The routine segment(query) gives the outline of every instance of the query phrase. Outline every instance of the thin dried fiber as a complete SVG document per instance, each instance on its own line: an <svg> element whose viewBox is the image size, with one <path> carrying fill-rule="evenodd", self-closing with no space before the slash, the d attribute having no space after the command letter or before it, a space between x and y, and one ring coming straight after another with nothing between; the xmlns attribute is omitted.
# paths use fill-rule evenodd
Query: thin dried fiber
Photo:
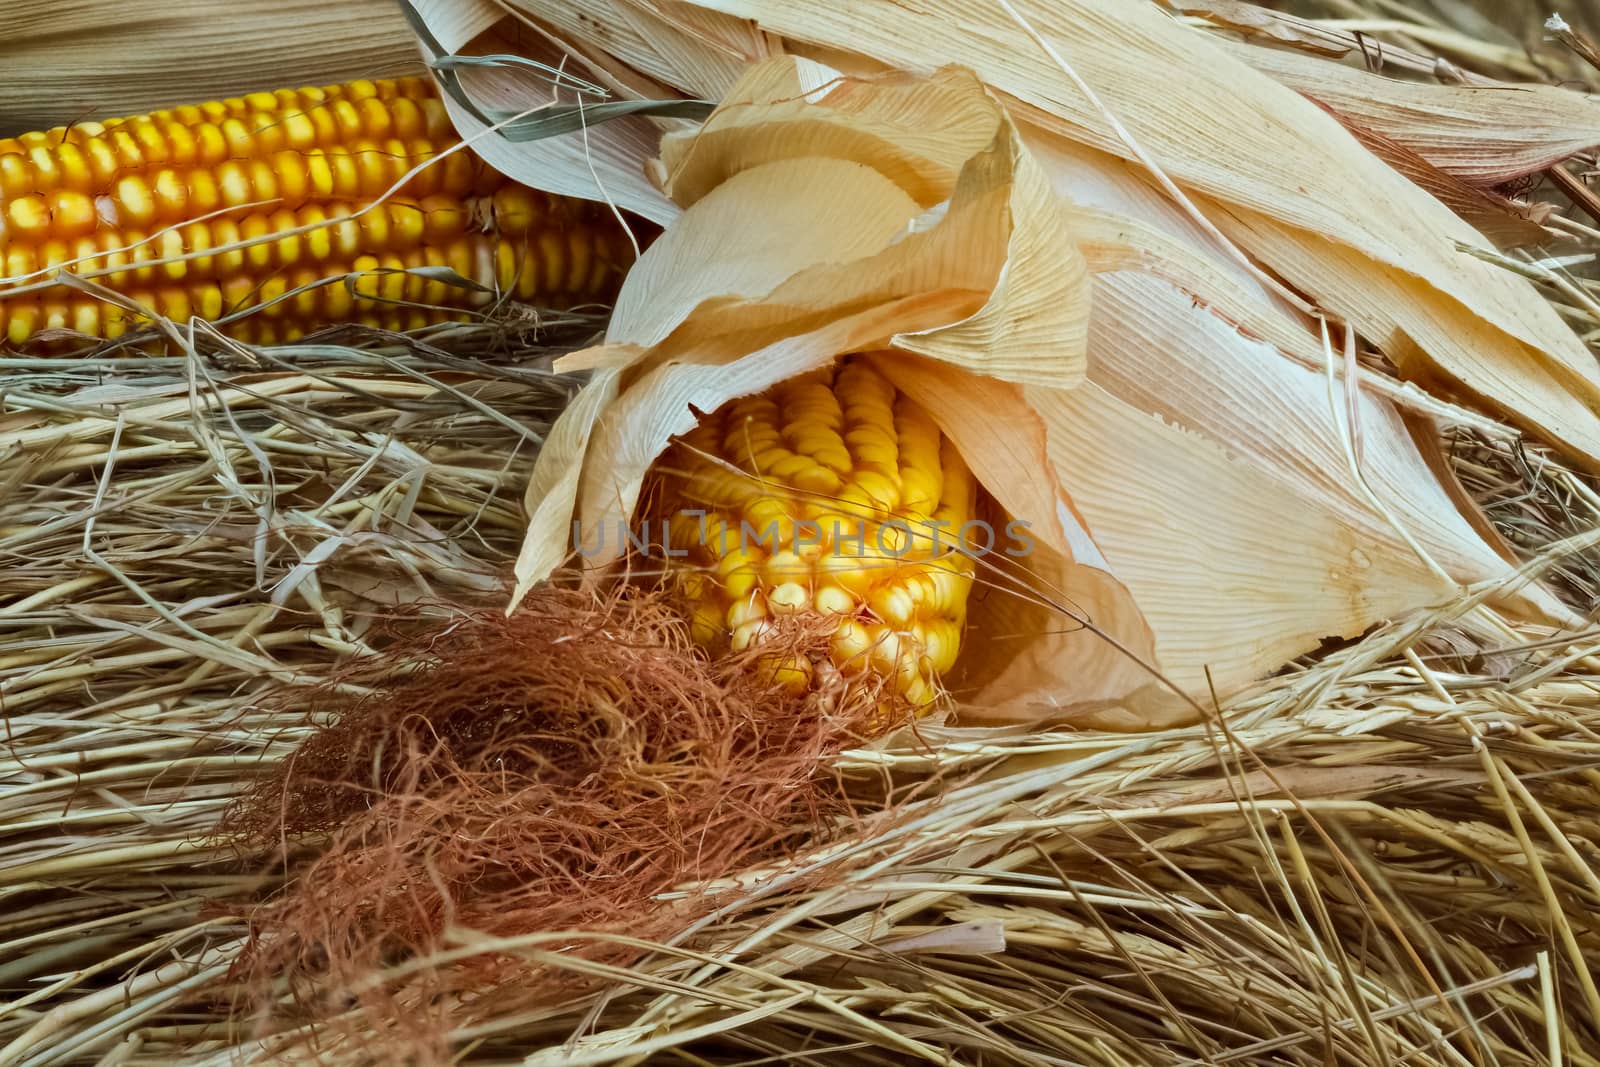
<svg viewBox="0 0 1600 1067"><path fill-rule="evenodd" d="M235 972L262 1012L287 1003L302 1023L355 1008L368 1034L387 1033L412 1055L427 1047L443 1055L445 1030L462 1023L463 1004L511 981L536 999L580 993L570 973L542 973L517 960L485 957L410 979L404 992L382 989L351 999L381 967L444 947L451 927L498 935L556 931L595 931L661 938L718 903L715 894L689 893L670 906L654 899L818 843L847 813L842 791L819 771L828 758L859 739L857 728L872 713L871 694L849 701L784 693L750 656L710 660L693 648L682 615L662 597L626 588L603 599L586 592L546 588L513 615L467 616L443 631L400 639L375 663L357 663L327 686L293 696L334 719L228 810L219 827L249 853L281 865L317 848L283 893L253 906L250 943ZM548 947L613 964L637 954L602 938Z"/></svg>

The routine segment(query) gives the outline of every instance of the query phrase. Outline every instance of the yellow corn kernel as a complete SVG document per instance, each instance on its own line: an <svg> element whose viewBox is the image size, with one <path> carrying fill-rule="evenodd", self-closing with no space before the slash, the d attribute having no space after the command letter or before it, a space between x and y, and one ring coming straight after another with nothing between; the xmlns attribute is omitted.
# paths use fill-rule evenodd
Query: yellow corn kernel
<svg viewBox="0 0 1600 1067"><path fill-rule="evenodd" d="M380 292L381 280L377 272L380 266L378 258L367 254L356 259L352 265L352 272L355 276L352 283L358 297L368 300L378 299Z"/></svg>
<svg viewBox="0 0 1600 1067"><path fill-rule="evenodd" d="M976 506L975 484L963 461L930 416L863 360L852 359L754 396L739 398L707 416L664 457L653 474L653 496L667 511L673 547L687 550L677 587L690 606L693 638L711 651L727 645L735 650L786 640L788 620L815 619L828 641L822 655L839 675L880 685L888 701L923 709L937 699L940 678L953 667L960 648L974 563L947 531L936 540L929 525L936 513L958 525L970 521ZM816 664L780 648L773 652L786 685L813 684ZM687 515L705 510L703 542Z"/></svg>
<svg viewBox="0 0 1600 1067"><path fill-rule="evenodd" d="M37 144L28 148L26 155L27 163L31 170L34 192L47 193L60 188L62 180L62 167L57 153L53 151L45 144Z"/></svg>
<svg viewBox="0 0 1600 1067"><path fill-rule="evenodd" d="M820 613L830 615L851 615L858 609L858 601L852 594L835 585L824 585L817 590L814 599L815 608Z"/></svg>
<svg viewBox="0 0 1600 1067"><path fill-rule="evenodd" d="M270 208L278 205L279 197L279 189L276 174L269 161L262 159L252 159L244 162L250 190L249 201L258 206Z"/></svg>
<svg viewBox="0 0 1600 1067"><path fill-rule="evenodd" d="M498 290L504 293L515 293L519 282L523 257L519 256L518 251L508 242L500 242L495 249L495 283Z"/></svg>
<svg viewBox="0 0 1600 1067"><path fill-rule="evenodd" d="M373 252L388 250L391 246L391 219L387 204L364 212L355 222L361 234L361 248Z"/></svg>
<svg viewBox="0 0 1600 1067"><path fill-rule="evenodd" d="M537 194L530 190L519 187L508 187L495 192L491 205L493 226L502 234L523 235L532 232L537 224L547 215L536 202Z"/></svg>
<svg viewBox="0 0 1600 1067"><path fill-rule="evenodd" d="M19 298L8 311L6 326L6 340L14 346L24 344L39 328L39 307L36 301Z"/></svg>
<svg viewBox="0 0 1600 1067"><path fill-rule="evenodd" d="M179 166L194 166L200 153L199 140L196 131L179 122L168 122L162 124L160 132L165 141L167 150L167 162Z"/></svg>
<svg viewBox="0 0 1600 1067"><path fill-rule="evenodd" d="M142 168L145 162L139 143L127 128L116 128L109 131L107 136L111 149L117 160L117 169L115 173L121 173Z"/></svg>
<svg viewBox="0 0 1600 1067"><path fill-rule="evenodd" d="M72 301L71 308L70 329L90 337L99 334L101 327L101 313L102 305L92 300L83 299Z"/></svg>
<svg viewBox="0 0 1600 1067"><path fill-rule="evenodd" d="M24 154L14 151L0 154L0 199L7 201L25 195L34 190L35 182L32 171Z"/></svg>
<svg viewBox="0 0 1600 1067"><path fill-rule="evenodd" d="M219 318L225 313L224 301L220 287L214 283L190 287L187 292L193 303L193 314L197 317L208 320Z"/></svg>
<svg viewBox="0 0 1600 1067"><path fill-rule="evenodd" d="M379 290L381 298L394 304L407 299L406 291L408 275L404 273L406 264L398 257L391 254L379 258L381 268Z"/></svg>
<svg viewBox="0 0 1600 1067"><path fill-rule="evenodd" d="M42 302L42 316L41 329L48 330L63 330L69 326L71 319L71 313L70 306L65 299L47 299Z"/></svg>
<svg viewBox="0 0 1600 1067"><path fill-rule="evenodd" d="M355 300L350 288L340 279L321 287L322 301L322 314L317 321L335 323L347 320L353 312Z"/></svg>
<svg viewBox="0 0 1600 1067"><path fill-rule="evenodd" d="M791 693L802 694L814 683L814 669L809 661L797 655L765 655L760 658L758 669L764 671L775 685Z"/></svg>
<svg viewBox="0 0 1600 1067"><path fill-rule="evenodd" d="M93 188L93 173L86 155L77 144L65 143L56 147L53 152L47 148L34 149L30 154L37 166L43 164L44 160L53 158L52 162L59 175L59 185L64 190L81 193L90 193Z"/></svg>
<svg viewBox="0 0 1600 1067"><path fill-rule="evenodd" d="M119 158L111 142L106 137L94 137L81 142L80 146L89 171L89 191L94 192L109 188L117 173L120 166Z"/></svg>
<svg viewBox="0 0 1600 1067"><path fill-rule="evenodd" d="M548 230L537 235L536 245L531 237L530 246L536 248L537 254L533 257L538 263L539 275L548 290L554 292L572 292L567 275L567 243L559 233Z"/></svg>
<svg viewBox="0 0 1600 1067"><path fill-rule="evenodd" d="M156 207L155 198L143 174L129 174L119 178L111 196L119 226L149 227L156 219Z"/></svg>
<svg viewBox="0 0 1600 1067"><path fill-rule="evenodd" d="M186 245L182 231L177 229L169 229L162 232L152 243L157 259L161 264L161 272L163 277L174 282L182 281L188 270L190 262L181 258L187 251Z"/></svg>
<svg viewBox="0 0 1600 1067"><path fill-rule="evenodd" d="M873 633L865 623L855 619L848 619L841 622L832 635L830 646L830 657L835 665L848 673L864 670L868 664L874 638Z"/></svg>
<svg viewBox="0 0 1600 1067"><path fill-rule="evenodd" d="M188 211L191 217L203 217L211 214L223 206L223 193L218 183L216 174L208 170L198 170L190 173L186 178L188 186Z"/></svg>
<svg viewBox="0 0 1600 1067"><path fill-rule="evenodd" d="M177 222L187 217L189 192L188 182L173 169L163 169L153 175L150 186L156 214L164 223Z"/></svg>
<svg viewBox="0 0 1600 1067"><path fill-rule="evenodd" d="M181 288L164 288L155 294L154 310L171 321L180 325L185 323L193 316L193 307L188 292Z"/></svg>
<svg viewBox="0 0 1600 1067"><path fill-rule="evenodd" d="M163 127L147 117L129 121L126 131L137 146L140 159L145 166L155 166L168 162L171 158L171 152Z"/></svg>
<svg viewBox="0 0 1600 1067"><path fill-rule="evenodd" d="M38 262L31 248L26 246L6 248L3 260L3 271L6 277L20 281L29 279L38 268Z"/></svg>
<svg viewBox="0 0 1600 1067"><path fill-rule="evenodd" d="M812 608L812 598L805 585L795 582L786 582L775 587L767 595L768 607L774 615L794 615Z"/></svg>
<svg viewBox="0 0 1600 1067"><path fill-rule="evenodd" d="M691 637L701 647L714 650L719 649L728 641L728 635L724 625L724 616L719 604L712 601L701 601L694 605L691 615Z"/></svg>

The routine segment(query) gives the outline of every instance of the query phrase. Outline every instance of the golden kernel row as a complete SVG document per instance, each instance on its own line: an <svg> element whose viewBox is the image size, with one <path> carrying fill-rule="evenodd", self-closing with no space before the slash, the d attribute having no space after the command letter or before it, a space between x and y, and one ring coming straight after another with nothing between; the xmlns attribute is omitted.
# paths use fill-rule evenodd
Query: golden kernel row
<svg viewBox="0 0 1600 1067"><path fill-rule="evenodd" d="M394 142L384 145L358 143L345 148L305 153L284 150L263 159L229 160L214 168L185 171L169 169L117 177L108 192L94 195L73 189L0 191L0 239L14 242L79 237L104 229L159 227L232 210L294 210L313 202L371 203L391 191L412 168L440 154L429 141L406 145ZM504 180L469 154L456 152L428 166L398 187L408 202L435 197L463 198L492 193Z"/></svg>
<svg viewBox="0 0 1600 1067"><path fill-rule="evenodd" d="M574 232L554 236L555 252L548 252L544 238L503 240L484 235L462 235L448 244L379 255L359 255L344 263L333 261L267 273L229 272L211 277L192 276L179 283L146 267L109 276L123 283L114 287L134 302L180 324L193 317L211 320L264 304L259 312L227 327L226 332L246 341L259 334L259 320L291 320L297 327L273 331L273 337L291 341L325 323L362 322L377 314L389 328L410 328L440 318L416 307L387 312L385 302L460 308L482 306L503 295L523 300L539 299L553 306L572 305L603 291L619 268L616 261L595 257L590 237ZM58 287L45 292L0 300L0 339L17 346L45 329L67 329L112 340L147 323L141 315ZM412 270L441 267L484 288L479 292ZM582 256L570 254L573 247L582 248Z"/></svg>
<svg viewBox="0 0 1600 1067"><path fill-rule="evenodd" d="M523 269L525 295L532 296L542 287L561 292L589 291L598 271L617 272L619 262L630 254L622 234L584 225L564 225L536 209L541 195L518 187L473 200L433 197L418 202L390 201L363 211L355 204L337 203L186 223L151 234L142 229L104 230L74 238L56 236L35 245L12 243L0 250L0 274L14 284L43 280L46 273L60 266L119 290L130 285L148 286L161 280L214 279L248 271L256 273L351 262L360 255L404 254L430 245L441 252L470 235L491 234L511 239L527 238L540 255Z"/></svg>
<svg viewBox="0 0 1600 1067"><path fill-rule="evenodd" d="M403 79L395 82L355 83L349 86L264 93L101 122L89 122L0 140L0 197L65 190L87 193L109 192L117 178L165 166L178 169L218 167L224 162L264 158L281 151L332 150L362 142L372 145L422 140L445 145L457 140L444 106L425 79Z"/></svg>

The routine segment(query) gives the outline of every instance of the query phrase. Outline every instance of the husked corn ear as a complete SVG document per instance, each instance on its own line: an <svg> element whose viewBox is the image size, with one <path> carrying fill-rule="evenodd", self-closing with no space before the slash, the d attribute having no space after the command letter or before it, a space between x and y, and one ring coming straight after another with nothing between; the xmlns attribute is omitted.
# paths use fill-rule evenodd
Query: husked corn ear
<svg viewBox="0 0 1600 1067"><path fill-rule="evenodd" d="M272 92L0 139L0 341L21 344L43 329L66 328L111 338L138 324L127 313L52 281L58 267L91 279L164 316L214 319L351 272L378 272L352 287L340 281L300 293L229 330L243 339L290 340L323 325L352 320L403 329L493 301L495 293L557 309L610 297L632 257L631 243L606 207L536 192L511 182L466 150L448 152L459 140L429 79L411 78ZM481 293L400 272L419 267L448 268L494 293ZM397 307L394 301L433 305L446 310Z"/></svg>
<svg viewBox="0 0 1600 1067"><path fill-rule="evenodd" d="M819 670L835 670L848 679L871 673L912 706L930 705L960 649L974 564L960 538L975 509L976 483L959 454L926 412L863 361L847 361L837 367L783 383L768 393L733 401L704 419L657 466L661 503L670 515L668 546L675 554L673 578L692 607L694 639L711 651L760 645L779 617L810 614L832 631L826 663L789 658L775 663L782 680L799 687L811 684Z"/></svg>

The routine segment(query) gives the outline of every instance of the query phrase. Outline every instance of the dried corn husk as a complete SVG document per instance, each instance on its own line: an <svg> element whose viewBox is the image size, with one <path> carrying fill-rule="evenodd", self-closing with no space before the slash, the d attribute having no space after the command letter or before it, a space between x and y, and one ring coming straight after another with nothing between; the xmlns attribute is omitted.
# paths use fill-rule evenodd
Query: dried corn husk
<svg viewBox="0 0 1600 1067"><path fill-rule="evenodd" d="M1151 635L1049 472L1043 426L1022 401L1021 386L1074 384L1084 374L1088 303L1086 267L1064 229L1064 214L1001 108L965 72L837 83L818 100L798 99L818 70L804 61L776 60L754 68L699 135L668 139L661 154L665 185L686 212L645 254L621 295L603 349L581 353L563 366L596 368L594 380L556 428L540 457L527 499L534 518L518 571L521 591L547 576L566 556L574 519L592 544L605 540L588 532L630 520L646 472L674 435L693 427L696 415L852 352L888 348L916 354L882 359L882 369L910 388L918 388L917 364L947 368L962 379L962 388L919 397L940 420L995 500L1011 514L1028 516L1039 543L1024 580L1047 597L1068 598L1114 638L1110 644L1078 626L1042 625L1051 611L1019 596L987 596L973 612L979 632L1034 635L1025 649L969 658L998 666L970 685L976 700L1051 699L1069 707L1114 705L1150 685ZM1072 674L1041 684L1041 670L1070 664ZM1016 409L997 434L995 404ZM940 127L958 131L948 138L928 137ZM729 233L751 236L730 246Z"/></svg>
<svg viewBox="0 0 1600 1067"><path fill-rule="evenodd" d="M1040 549L1019 573L997 573L973 614L963 668L950 682L973 716L1055 717L1120 728L1159 725L1188 715L1211 677L1229 691L1330 636L1357 634L1375 622L1508 570L1449 501L1388 400L1357 396L1360 477L1346 463L1343 384L1330 405L1323 350L1303 318L1131 180L1112 156L1031 155L1001 106L962 70L846 79L788 57L755 66L700 132L668 136L658 165L664 190L685 210L640 262L626 283L605 343L562 364L595 373L542 452L527 498L533 521L517 573L523 591L567 559L574 519L586 544L606 543L593 529L630 519L649 465L702 412L853 351L878 351L878 366L935 416L998 504L1039 534ZM1052 194L1046 175L1079 174L1061 187L1103 190L1092 207ZM1557 611L1535 590L1519 606ZM1240 323L1299 357L1243 336Z"/></svg>
<svg viewBox="0 0 1600 1067"><path fill-rule="evenodd" d="M531 117L583 104L575 95L513 66L483 65L454 71L454 78L478 111L466 106L450 92L443 97L456 128L479 155L508 176L547 191L610 203L654 221L665 221L676 213L675 207L645 179L641 164L655 153L661 130L640 116L625 116L555 136L513 141L499 135L483 117ZM531 58L555 66L562 56L557 48L538 42L522 50ZM484 44L483 52L497 53L503 50L497 41ZM428 59L438 59L438 53L423 49Z"/></svg>
<svg viewBox="0 0 1600 1067"><path fill-rule="evenodd" d="M926 72L951 61L969 66L1005 98L1017 117L1049 138L1134 159L1134 144L1197 202L1229 238L1334 315L1347 318L1417 381L1459 388L1600 469L1600 373L1579 341L1529 283L1460 251L1460 246L1491 248L1491 241L1375 156L1321 107L1243 61L1210 33L1180 23L1151 4L1094 0L1018 0L1015 19L987 0L941 0L933 5L861 4L832 0L803 4L750 0L579 0L575 3L511 0L519 13L615 65L643 72L680 94L717 98L726 91L726 55L742 46L771 48L750 26L782 38L783 48L855 72L894 67ZM643 9L673 25L670 63L651 37L613 29ZM704 67L682 60L692 41L709 61ZM1159 90L1151 72L1160 72L1159 85L1183 87L1181 99ZM1092 98L1076 85L1068 68L1094 90Z"/></svg>
<svg viewBox="0 0 1600 1067"><path fill-rule="evenodd" d="M1600 102L1586 94L1556 85L1475 82L1461 85L1408 81L1286 50L1222 41L1220 47L1239 60L1331 108L1350 121L1409 148L1439 169L1474 185L1493 186L1545 168L1572 155L1600 145Z"/></svg>
<svg viewBox="0 0 1600 1067"><path fill-rule="evenodd" d="M1562 236L1559 231L1548 229L1541 224L1551 213L1553 206L1545 203L1529 204L1521 203L1493 189L1477 186L1437 166L1412 147L1364 126L1349 116L1333 112L1363 146L1411 182L1431 195L1497 245L1506 248L1543 243Z"/></svg>

